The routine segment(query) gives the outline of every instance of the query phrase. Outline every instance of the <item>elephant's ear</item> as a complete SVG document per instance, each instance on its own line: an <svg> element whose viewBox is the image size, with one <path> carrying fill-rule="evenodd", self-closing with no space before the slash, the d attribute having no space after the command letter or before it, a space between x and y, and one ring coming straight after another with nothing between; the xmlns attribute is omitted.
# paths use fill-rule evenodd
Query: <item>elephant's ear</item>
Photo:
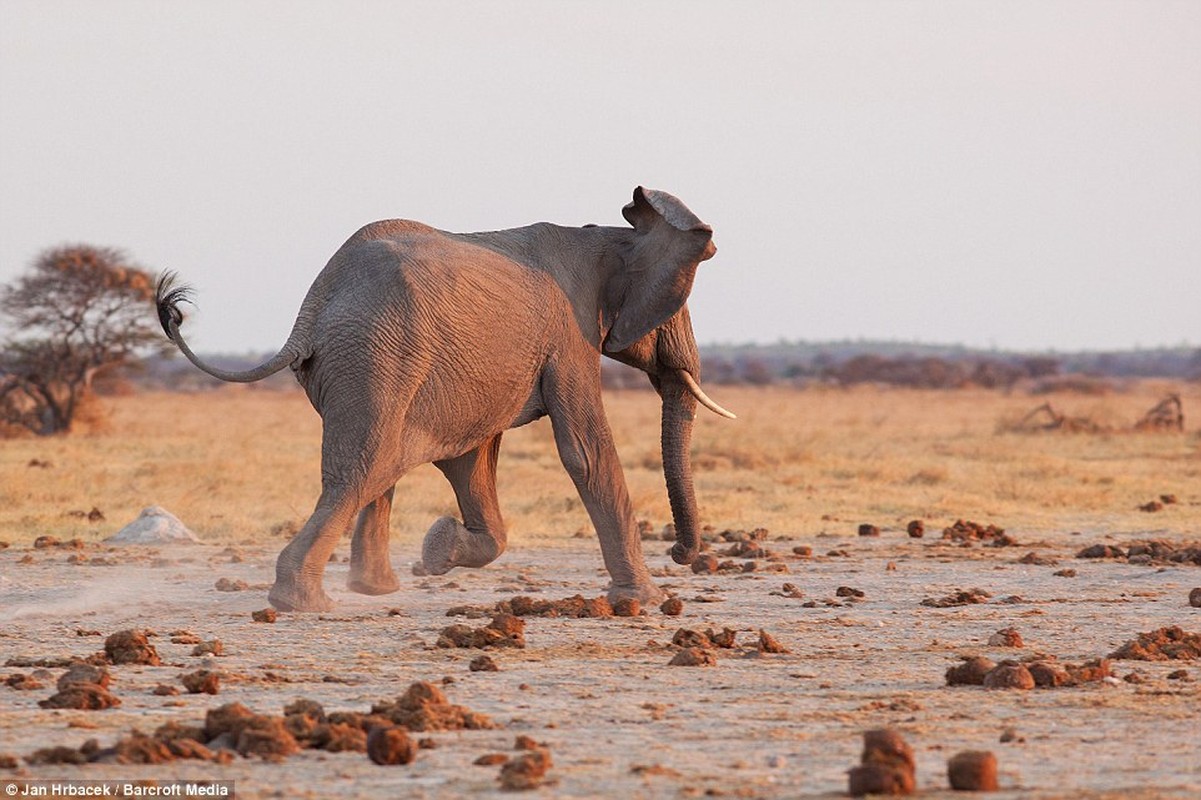
<svg viewBox="0 0 1201 800"><path fill-rule="evenodd" d="M674 316L688 299L698 263L712 257L716 250L712 242L712 229L698 218L680 200L665 192L640 188L634 190L633 201L622 209L623 217L635 227L631 245L625 255L620 290L614 293L616 308L606 309L606 314L613 322L604 343L604 350L611 353L623 351Z"/></svg>

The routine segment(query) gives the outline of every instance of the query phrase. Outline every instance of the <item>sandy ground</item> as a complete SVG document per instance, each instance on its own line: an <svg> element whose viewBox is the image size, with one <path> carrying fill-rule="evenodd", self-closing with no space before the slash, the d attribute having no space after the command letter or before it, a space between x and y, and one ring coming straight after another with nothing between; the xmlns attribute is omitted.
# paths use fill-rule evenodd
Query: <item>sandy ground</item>
<svg viewBox="0 0 1201 800"><path fill-rule="evenodd" d="M460 797L499 794L498 767L472 765L483 753L512 753L515 736L526 733L550 747L552 784L526 793L535 797L833 797L846 793L846 770L858 762L863 730L889 725L901 730L916 751L918 793L947 796L946 760L961 749L993 750L1000 763L1001 797L1195 797L1201 794L1201 666L1196 662L1114 661L1117 677L1140 671L1147 680L1028 691L945 686L944 672L962 653L1021 659L1037 652L1076 662L1108 654L1139 633L1170 625L1201 631L1201 609L1189 607L1189 589L1201 585L1201 568L1075 559L1078 548L1106 540L1087 536L1017 537L1019 547L964 547L888 529L880 538L824 537L767 542L783 559L789 573L764 573L699 575L669 562L662 542L646 542L659 583L684 601L683 615L598 619L527 618L527 648L490 651L499 672L469 672L468 663L481 652L434 646L452 605L487 605L519 593L547 599L600 594L606 582L594 541L578 539L563 547L514 548L489 568L426 579L409 574L414 548L392 552L403 586L393 596L365 597L344 590L346 563L330 564L325 585L339 605L333 614L281 614L274 626L251 621L251 611L264 608L276 549L241 547L239 562L225 548L201 545L165 549L88 547L82 553L114 564L69 564L73 550L12 547L0 553L0 659L87 656L103 648L103 636L133 626L152 630L163 666L112 666L119 708L102 711L42 710L61 668L48 670L41 690L19 691L0 684L0 753L23 757L40 747L97 739L105 746L135 727L148 732L167 720L201 723L206 709L234 701L274 715L297 696L318 700L328 710L367 710L373 702L398 696L412 681L452 679L444 688L451 701L492 716L498 729L431 734L438 743L407 766L377 767L363 754L304 751L279 763L239 758L227 766L187 761L158 766L26 766L0 771L0 782L12 778L233 779L240 797ZM737 647L719 651L716 667L669 667L677 628L736 628ZM226 674L220 694L159 697L150 690L208 662ZM178 628L224 642L225 656L199 657L167 635ZM993 595L987 603L947 608L923 607L921 600L977 587ZM1021 650L987 645L991 633L1015 627L1026 642ZM792 652L761 655L753 648L762 627ZM243 579L252 587L235 593L215 590L218 578ZM1030 551L1060 560L1057 566L1018 563ZM863 591L861 601L835 597L841 585ZM811 544L813 559L792 557L795 544ZM805 597L781 597L784 582L793 583ZM0 665L0 676L34 669ZM1166 677L1184 667L1191 681ZM1017 739L999 741L1009 727Z"/></svg>

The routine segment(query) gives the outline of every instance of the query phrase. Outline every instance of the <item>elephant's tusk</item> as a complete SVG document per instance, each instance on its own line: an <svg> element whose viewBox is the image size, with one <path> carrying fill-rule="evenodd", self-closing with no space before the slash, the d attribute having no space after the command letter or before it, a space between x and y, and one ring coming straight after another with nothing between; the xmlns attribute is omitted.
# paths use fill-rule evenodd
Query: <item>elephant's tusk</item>
<svg viewBox="0 0 1201 800"><path fill-rule="evenodd" d="M713 412L723 417L730 419L737 419L736 415L722 407L710 398L709 398L689 372L685 370L679 370L678 372L681 378L691 393L700 403Z"/></svg>

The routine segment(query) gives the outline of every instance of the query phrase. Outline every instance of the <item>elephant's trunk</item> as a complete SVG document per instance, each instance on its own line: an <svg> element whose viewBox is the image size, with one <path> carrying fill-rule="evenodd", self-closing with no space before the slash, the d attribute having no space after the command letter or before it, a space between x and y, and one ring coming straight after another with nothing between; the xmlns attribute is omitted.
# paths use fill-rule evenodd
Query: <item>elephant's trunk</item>
<svg viewBox="0 0 1201 800"><path fill-rule="evenodd" d="M694 489L690 454L692 430L697 402L684 379L679 376L681 371L662 375L659 385L662 401L662 462L675 528L676 541L671 550L672 559L678 564L690 564L699 552L698 514Z"/></svg>

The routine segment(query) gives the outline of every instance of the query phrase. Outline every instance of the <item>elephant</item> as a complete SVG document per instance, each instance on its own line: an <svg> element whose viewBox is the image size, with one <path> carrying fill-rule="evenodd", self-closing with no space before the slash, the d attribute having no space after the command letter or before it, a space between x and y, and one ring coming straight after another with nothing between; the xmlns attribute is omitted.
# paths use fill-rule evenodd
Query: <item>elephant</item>
<svg viewBox="0 0 1201 800"><path fill-rule="evenodd" d="M493 232L451 233L409 220L378 221L362 227L341 246L314 280L299 309L289 337L277 354L253 369L231 372L203 363L179 332L192 292L170 272L159 278L154 301L165 334L197 368L224 381L253 382L290 367L322 420L321 493L311 516L280 553L268 601L280 611L325 611L334 606L323 588L323 571L338 540L353 524L348 589L373 596L400 588L388 556L389 520L395 485L408 470L432 461L453 487L462 519L437 518L422 540L421 562L428 574L443 574L455 567L482 567L501 555L508 541L496 494L497 459L503 431L549 416L558 453L593 523L610 580L608 598L654 603L663 597L646 566L625 479L601 401L601 354L644 371L662 401L662 462L677 537L670 552L675 562L688 565L698 553L698 516L689 455L697 403L732 418L699 387L700 361L686 303L699 264L715 255L711 229L670 193L638 187L621 213L631 227L567 227L546 223Z"/></svg>

